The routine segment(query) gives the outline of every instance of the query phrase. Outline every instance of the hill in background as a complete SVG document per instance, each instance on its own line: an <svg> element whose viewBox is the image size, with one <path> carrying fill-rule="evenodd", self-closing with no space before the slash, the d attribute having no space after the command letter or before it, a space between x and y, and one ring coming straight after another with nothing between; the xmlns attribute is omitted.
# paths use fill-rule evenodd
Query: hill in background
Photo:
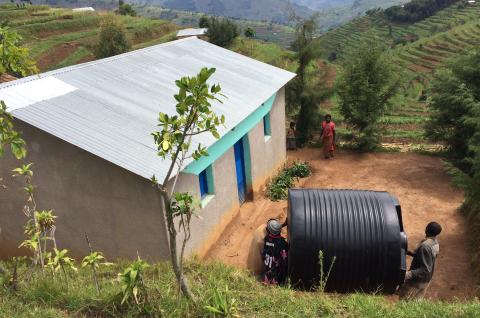
<svg viewBox="0 0 480 318"><path fill-rule="evenodd" d="M295 4L285 0L142 0L141 3L160 6L167 8L189 11L194 11L219 16L231 17L254 20L266 21L276 23L287 24L292 13L302 17L307 17L313 14L314 11L306 7Z"/></svg>
<svg viewBox="0 0 480 318"><path fill-rule="evenodd" d="M146 8L155 13L155 17L171 19L184 20L189 16L196 13L227 17L242 20L250 20L259 21L265 25L276 24L291 25L291 17L292 13L303 18L319 14L319 31L323 32L343 24L361 15L370 9L379 7L384 8L405 2L408 0L388 0L384 1L378 0L125 0L138 8ZM96 9L106 9L111 10L118 7L118 0L31 0L35 4L45 4L62 7L79 7L90 6ZM147 10L139 10L142 15ZM280 36L273 36L274 41ZM151 12L147 16L154 16ZM187 25L185 22L180 25Z"/></svg>
<svg viewBox="0 0 480 318"><path fill-rule="evenodd" d="M291 0L295 3L309 8L315 10L320 10L342 8L347 8L349 7L353 9L366 11L367 10L378 7L385 8L404 3L409 1L407 0Z"/></svg>

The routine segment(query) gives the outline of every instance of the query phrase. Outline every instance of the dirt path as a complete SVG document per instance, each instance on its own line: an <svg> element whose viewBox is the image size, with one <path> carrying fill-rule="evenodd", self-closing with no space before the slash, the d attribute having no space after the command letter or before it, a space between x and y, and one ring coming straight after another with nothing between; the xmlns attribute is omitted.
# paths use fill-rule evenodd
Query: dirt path
<svg viewBox="0 0 480 318"><path fill-rule="evenodd" d="M309 161L312 165L314 172L310 178L302 181L299 187L362 189L387 191L398 197L402 206L405 228L409 237L409 247L413 248L423 236L425 225L432 220L440 222L444 229L440 238L441 253L437 261L436 272L426 297L434 299L451 300L457 298L461 300L474 297L476 291L474 278L470 271L468 250L464 222L463 218L456 211L462 201L464 194L450 186L448 176L444 173L440 159L409 153L390 153L368 154L339 153L334 161L321 160L320 149L304 149L297 152L289 153L289 159L300 159ZM270 217L285 217L287 202L272 202L263 198L254 202L250 202L243 205L238 217L228 226L218 242L211 249L207 255L207 259L216 259L235 266L245 268L248 251L253 231Z"/></svg>

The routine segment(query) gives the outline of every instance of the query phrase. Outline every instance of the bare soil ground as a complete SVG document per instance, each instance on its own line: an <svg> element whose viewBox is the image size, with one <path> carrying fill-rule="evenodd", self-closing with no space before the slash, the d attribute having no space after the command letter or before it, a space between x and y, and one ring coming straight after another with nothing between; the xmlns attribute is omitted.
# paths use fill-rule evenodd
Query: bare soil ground
<svg viewBox="0 0 480 318"><path fill-rule="evenodd" d="M37 63L37 67L42 71L48 70L48 68L63 60L75 52L80 44L77 42L68 42L58 46L53 49L48 51L38 58Z"/></svg>
<svg viewBox="0 0 480 318"><path fill-rule="evenodd" d="M320 149L304 149L288 153L289 159L300 159L309 161L313 168L313 176L299 182L298 187L378 190L387 191L398 197L402 205L404 225L409 237L409 248L413 249L423 237L426 224L433 220L440 222L444 229L439 239L441 252L437 260L436 271L426 297L433 299L450 300L457 299L462 300L474 298L476 293L475 279L470 269L470 258L464 220L457 210L463 199L462 192L452 187L449 182L449 178L445 173L439 158L409 153L391 153L359 154L347 152L338 153L334 160L323 160ZM248 250L254 230L272 217L285 218L287 202L271 202L264 197L252 202L245 203L237 216L226 228L220 239L211 248L206 258L218 260L231 265L246 268Z"/></svg>

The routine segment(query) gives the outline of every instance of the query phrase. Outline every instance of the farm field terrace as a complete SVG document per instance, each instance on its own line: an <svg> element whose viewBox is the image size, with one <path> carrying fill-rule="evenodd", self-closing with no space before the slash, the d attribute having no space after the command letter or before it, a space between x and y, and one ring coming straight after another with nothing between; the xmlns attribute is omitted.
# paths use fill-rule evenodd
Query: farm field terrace
<svg viewBox="0 0 480 318"><path fill-rule="evenodd" d="M472 51L480 47L480 4L463 5L459 2L421 21L411 24L390 22L381 11L366 15L321 36L319 42L324 58L337 57L332 63L339 68L348 60L348 56L358 48L368 37L376 36L390 47L386 53L397 68L402 78L400 91L393 100L381 123L383 129L382 140L386 148L429 150L441 150L442 146L429 143L424 135L424 125L428 120L430 112L428 105L428 93L429 83L435 70L442 68L450 60ZM333 113L335 121L340 124L339 134L347 138L352 134L346 127L341 125L343 121L337 106L337 102L334 97L331 103L332 107L327 107L327 111Z"/></svg>
<svg viewBox="0 0 480 318"><path fill-rule="evenodd" d="M75 13L71 9L53 8L43 5L28 6L20 9L10 4L1 4L0 9L0 19L7 21L9 26L23 37L24 45L29 48L32 56L36 61L41 72L89 61L95 59L94 52L100 28L100 23L107 12L82 12ZM132 49L136 49L165 42L174 39L178 26L164 20L125 16L117 16L125 26L127 35L132 45Z"/></svg>

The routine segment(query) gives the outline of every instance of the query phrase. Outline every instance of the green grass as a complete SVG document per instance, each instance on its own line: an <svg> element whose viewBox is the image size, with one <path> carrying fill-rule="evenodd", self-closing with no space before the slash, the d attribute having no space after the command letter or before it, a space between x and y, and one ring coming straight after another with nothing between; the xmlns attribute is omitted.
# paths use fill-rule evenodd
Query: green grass
<svg viewBox="0 0 480 318"><path fill-rule="evenodd" d="M325 294L317 292L302 292L286 287L267 287L257 282L245 271L217 263L204 263L194 260L187 264L186 274L192 285L193 292L198 298L198 305L193 305L182 298L178 300L173 274L166 262L149 267L144 276L151 307L151 316L156 317L161 314L165 317L205 317L209 315L204 306L213 304L212 299L215 289L223 290L228 286L229 296L235 299L236 313L242 317L379 317L477 317L480 313L480 303L476 301L461 303L432 302L426 301L404 302L392 302L379 295L354 294L346 295ZM50 274L35 273L29 281L22 281L17 292L1 289L0 294L0 317L7 317L126 317L141 317L134 308L126 308L118 305L120 286L115 277L126 265L123 261L111 267L102 269L100 274L101 296L97 297L89 269L80 269L78 274L71 273L67 288L65 281L58 277L52 278Z"/></svg>
<svg viewBox="0 0 480 318"><path fill-rule="evenodd" d="M243 37L238 37L230 47L231 50L250 57L263 62L292 71L296 70L296 64L292 62L293 52L284 49L275 43L271 43L255 40L248 39Z"/></svg>
<svg viewBox="0 0 480 318"><path fill-rule="evenodd" d="M380 120L380 124L393 125L415 124L422 124L428 121L428 117L424 116L419 117L415 116L385 116Z"/></svg>
<svg viewBox="0 0 480 318"><path fill-rule="evenodd" d="M98 34L98 30L90 30L68 33L52 36L44 40L37 41L27 44L27 47L29 47L31 55L35 58L37 58L49 51L51 49L59 45L64 43L82 39L89 37L93 37Z"/></svg>
<svg viewBox="0 0 480 318"><path fill-rule="evenodd" d="M391 137L403 139L411 139L417 141L423 140L425 139L424 132L421 130L392 130L390 129L385 131L382 135L384 136L382 137Z"/></svg>
<svg viewBox="0 0 480 318"><path fill-rule="evenodd" d="M144 48L155 45L171 41L176 39L176 37L177 31L173 31L151 41L139 43L140 44L135 44L133 47L133 49L139 49Z"/></svg>

